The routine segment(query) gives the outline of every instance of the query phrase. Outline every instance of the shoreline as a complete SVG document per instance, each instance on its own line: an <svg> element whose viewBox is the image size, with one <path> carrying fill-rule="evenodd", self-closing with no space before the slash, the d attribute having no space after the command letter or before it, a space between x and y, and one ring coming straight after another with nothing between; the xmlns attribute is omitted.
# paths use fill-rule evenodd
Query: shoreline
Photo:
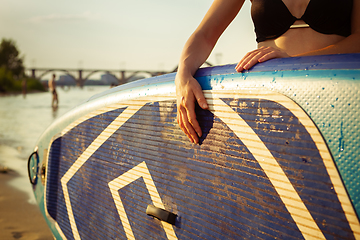
<svg viewBox="0 0 360 240"><path fill-rule="evenodd" d="M45 93L50 91L46 90L44 91L36 90L31 90L29 91L28 91L24 94L24 93L20 91L21 92L0 92L0 97L14 96L23 95L31 94L38 93Z"/></svg>
<svg viewBox="0 0 360 240"><path fill-rule="evenodd" d="M20 176L17 172L11 169L7 169L7 171L0 171L0 222L0 239L8 239L45 240L54 239L54 238L42 215L38 206L29 202L28 194L11 186L8 182Z"/></svg>

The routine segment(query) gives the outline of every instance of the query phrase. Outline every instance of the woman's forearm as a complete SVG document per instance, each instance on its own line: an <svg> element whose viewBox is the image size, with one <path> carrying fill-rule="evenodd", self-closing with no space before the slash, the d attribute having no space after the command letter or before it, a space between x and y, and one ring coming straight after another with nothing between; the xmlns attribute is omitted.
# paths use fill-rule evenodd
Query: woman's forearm
<svg viewBox="0 0 360 240"><path fill-rule="evenodd" d="M178 73L185 72L193 75L196 71L206 60L209 56L217 41L223 32L239 12L245 0L214 0L214 1L204 18L198 27L188 40L185 45L181 54L179 64Z"/></svg>
<svg viewBox="0 0 360 240"><path fill-rule="evenodd" d="M216 41L207 40L204 34L200 32L194 32L188 40L185 45L181 54L178 69L178 73L182 73L189 74L193 76L199 67L206 61L215 45Z"/></svg>

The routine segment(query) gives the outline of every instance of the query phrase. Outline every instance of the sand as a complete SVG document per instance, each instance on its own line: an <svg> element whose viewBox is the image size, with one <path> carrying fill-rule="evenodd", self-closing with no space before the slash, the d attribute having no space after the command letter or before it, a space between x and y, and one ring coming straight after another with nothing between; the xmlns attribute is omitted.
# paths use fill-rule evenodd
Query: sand
<svg viewBox="0 0 360 240"><path fill-rule="evenodd" d="M51 232L44 219L37 205L29 203L27 194L10 186L8 182L19 175L14 171L10 170L4 173L0 170L0 239L3 240L21 239L28 240L49 240L54 239Z"/></svg>

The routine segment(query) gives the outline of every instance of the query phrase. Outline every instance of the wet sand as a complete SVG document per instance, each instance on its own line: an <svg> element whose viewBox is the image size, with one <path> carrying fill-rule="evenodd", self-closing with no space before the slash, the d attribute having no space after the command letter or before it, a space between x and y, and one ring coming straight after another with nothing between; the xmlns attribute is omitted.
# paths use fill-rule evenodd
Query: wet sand
<svg viewBox="0 0 360 240"><path fill-rule="evenodd" d="M29 203L29 198L27 194L10 186L8 182L19 175L14 171L10 170L6 173L0 172L0 239L5 240L19 239L30 240L49 240L54 239L37 205Z"/></svg>

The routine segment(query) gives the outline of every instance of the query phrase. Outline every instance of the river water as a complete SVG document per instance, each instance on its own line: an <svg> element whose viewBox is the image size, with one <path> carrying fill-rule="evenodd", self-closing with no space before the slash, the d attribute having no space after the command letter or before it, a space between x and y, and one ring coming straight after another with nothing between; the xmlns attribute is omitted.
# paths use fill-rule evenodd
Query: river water
<svg viewBox="0 0 360 240"><path fill-rule="evenodd" d="M54 120L62 115L91 96L109 89L109 86L92 86L82 88L82 89L75 87L63 89L59 88L57 90L59 98L59 105L57 109L53 109L51 106L52 95L48 92L42 93L35 93L27 94L25 98L23 95L18 95L0 96L0 166L4 166L16 171L20 176L10 181L10 185L29 194L29 202L35 203L35 199L27 175L27 161L28 157L32 152L38 139L42 133Z"/></svg>

